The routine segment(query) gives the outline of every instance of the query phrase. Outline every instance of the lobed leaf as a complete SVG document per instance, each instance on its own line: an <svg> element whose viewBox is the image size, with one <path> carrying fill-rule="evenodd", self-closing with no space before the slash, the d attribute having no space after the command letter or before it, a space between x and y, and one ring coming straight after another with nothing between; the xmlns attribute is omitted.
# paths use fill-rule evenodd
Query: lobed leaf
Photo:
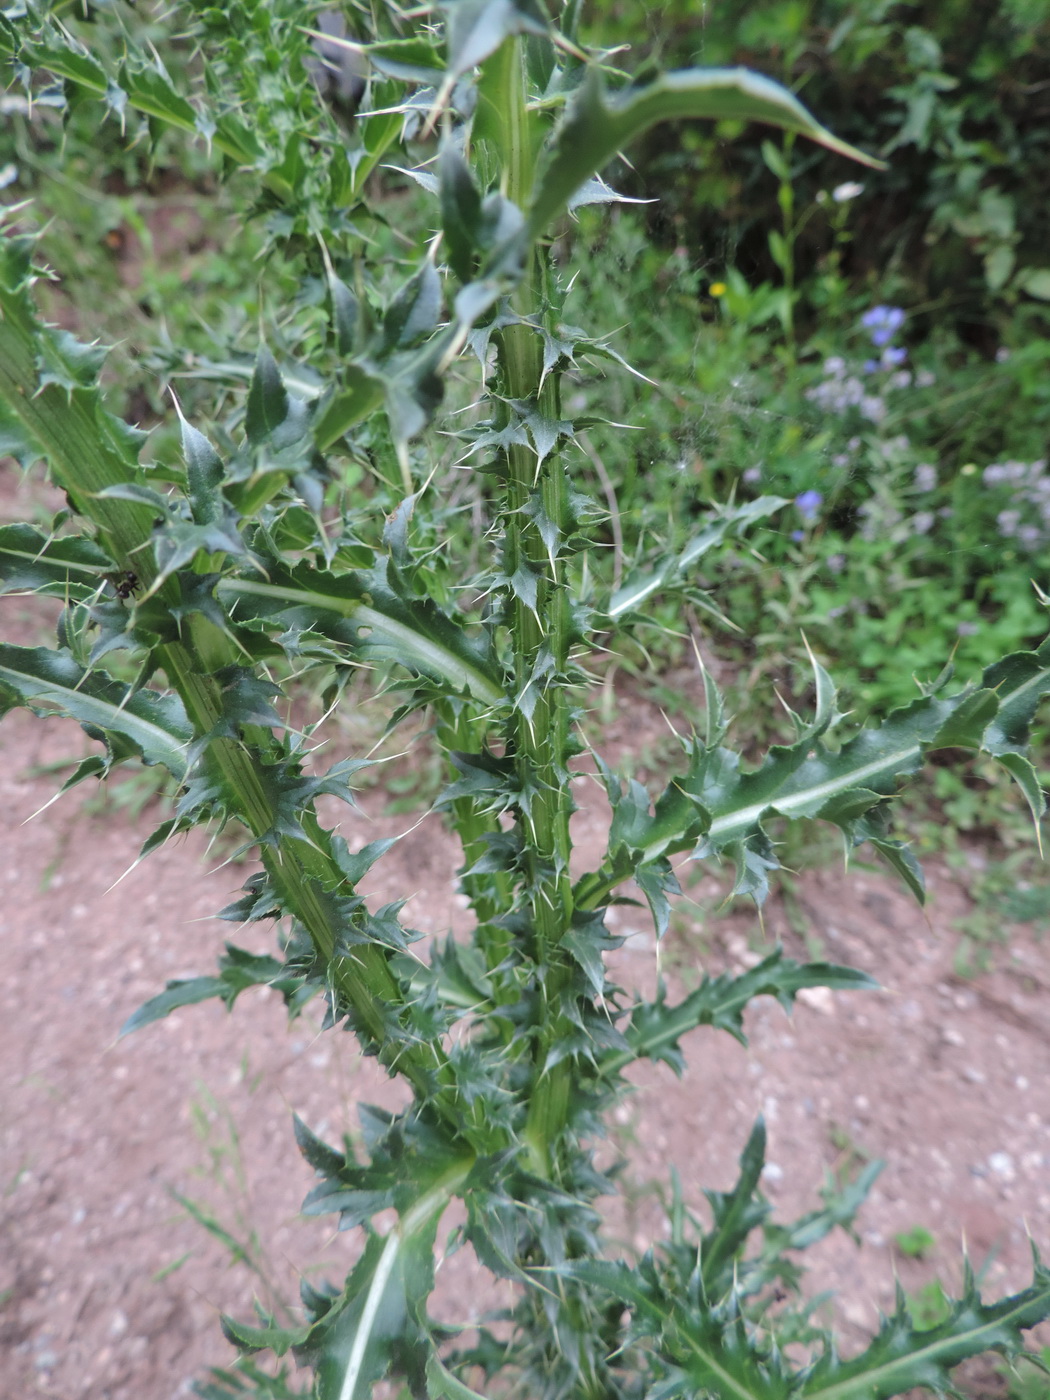
<svg viewBox="0 0 1050 1400"><path fill-rule="evenodd" d="M607 1056L600 1062L604 1074L615 1074L636 1058L664 1060L680 1073L685 1064L679 1044L681 1035L706 1024L726 1031L746 1046L742 1015L751 1000L760 995L774 996L787 1010L803 988L824 987L836 990L869 990L879 985L865 973L844 966L819 962L799 963L785 956L779 946L757 965L741 974L725 973L712 977L706 974L701 985L678 1004L667 1005L665 988L661 987L655 1000L637 1006L623 1035L630 1049Z"/></svg>
<svg viewBox="0 0 1050 1400"><path fill-rule="evenodd" d="M182 1007L197 1004L214 997L221 998L229 1011L240 993L252 986L272 986L281 992L287 1002L291 1002L304 983L304 977L279 960L270 956L250 953L226 943L226 954L219 959L219 975L169 981L164 991L150 999L128 1018L118 1034L123 1037L163 1018Z"/></svg>
<svg viewBox="0 0 1050 1400"><path fill-rule="evenodd" d="M180 779L186 776L192 731L179 698L143 689L136 690L82 667L68 651L0 644L0 715L19 702L39 714L61 714L79 721L94 737L114 735L130 744L134 752L149 764L161 763Z"/></svg>
<svg viewBox="0 0 1050 1400"><path fill-rule="evenodd" d="M918 770L928 752L951 746L996 755L1018 781L1035 814L1043 812L1041 789L1030 765L1019 753L1040 699L1050 692L1050 638L1037 651L1016 653L986 669L980 684L948 697L927 694L859 732L835 749L823 737L839 720L829 679L817 669L818 718L793 745L773 747L757 769L742 770L739 754L717 743L717 732L705 744L695 736L684 743L690 764L685 774L671 782L650 813L647 794L635 783L623 790L613 774L603 771L614 812L605 866L576 883L577 901L594 908L625 878L693 845L694 859L729 856L738 867L735 891L763 899L777 859L762 825L772 816L826 820L840 827L851 847L868 840L898 872L921 901L924 893L921 872L907 848L887 834L886 805L904 779Z"/></svg>
<svg viewBox="0 0 1050 1400"><path fill-rule="evenodd" d="M636 136L662 121L696 118L763 122L799 133L837 153L880 169L883 164L837 138L814 118L794 96L775 81L741 68L690 69L666 73L648 84L609 95L598 69L591 67L572 101L553 139L546 164L536 180L528 213L528 230L533 237L539 237L567 207L574 194Z"/></svg>
<svg viewBox="0 0 1050 1400"><path fill-rule="evenodd" d="M310 629L352 648L360 657L391 660L445 684L456 694L466 692L488 705L498 704L503 696L487 644L472 636L427 599L419 600L406 597L395 576L381 565L367 573L334 574L302 562L291 568L277 561L267 562L266 577L223 578L216 589L234 622L257 621L266 625Z"/></svg>

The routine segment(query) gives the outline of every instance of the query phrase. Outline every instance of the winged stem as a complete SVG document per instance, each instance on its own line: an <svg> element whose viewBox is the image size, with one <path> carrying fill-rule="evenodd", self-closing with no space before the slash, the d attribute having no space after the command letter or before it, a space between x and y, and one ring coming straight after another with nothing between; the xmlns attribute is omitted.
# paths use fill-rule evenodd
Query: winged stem
<svg viewBox="0 0 1050 1400"><path fill-rule="evenodd" d="M299 919L330 972L332 991L353 1009L363 1031L376 1043L389 1064L393 1058L421 1097L431 1098L447 1062L439 1044L387 1047L387 1008L402 1001L402 992L382 950L374 944L358 945L348 957L339 953L342 926L332 891L346 884L325 834L313 820L308 841L276 833L278 815L252 746L270 738L265 730L246 728L242 742L217 733L224 717L222 686L215 672L240 660L234 644L199 613L183 621L180 639L160 643L154 657L178 695L236 816L259 842L261 860L287 908ZM27 434L47 455L53 476L80 513L94 524L117 569L134 571L145 592L154 589L167 606L180 604L180 582L172 576L160 582L150 542L154 511L139 502L101 494L136 478L135 448L120 436L124 428L102 410L96 387L60 382L62 343L35 322L24 288L29 275L26 261L22 281L10 275L17 246L7 246L7 276L0 276L0 398L14 410ZM51 354L50 382L40 374ZM446 1104L458 1123L461 1115Z"/></svg>
<svg viewBox="0 0 1050 1400"><path fill-rule="evenodd" d="M573 896L569 871L571 798L567 765L571 750L572 707L568 687L571 614L561 551L568 521L568 487L563 459L556 447L544 455L535 438L532 445L511 442L503 452L504 495L501 514L506 578L531 580L531 589L512 585L508 590L507 614L512 650L510 741L521 800L519 811L532 956L542 985L537 1005L542 1021L535 1043L535 1083L530 1099L526 1138L533 1168L547 1176L555 1170L557 1138L566 1121L569 1082L567 1064L546 1068L551 1045L562 1029L557 1009L564 976L558 947L572 920ZM535 245L514 300L518 319L502 331L499 344L499 396L495 401L496 428L508 427L518 404L551 423L560 420L559 374L545 373L537 318L548 314L546 251ZM526 105L524 45L506 41L498 51L500 108L506 194L520 209L531 199L534 163Z"/></svg>

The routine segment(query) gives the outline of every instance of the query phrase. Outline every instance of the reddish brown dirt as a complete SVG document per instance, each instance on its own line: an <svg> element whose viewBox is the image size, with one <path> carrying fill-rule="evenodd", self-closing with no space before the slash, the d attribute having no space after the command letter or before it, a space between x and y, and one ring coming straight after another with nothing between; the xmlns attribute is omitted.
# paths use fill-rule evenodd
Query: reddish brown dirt
<svg viewBox="0 0 1050 1400"><path fill-rule="evenodd" d="M7 952L0 978L0 1056L5 1088L0 1115L0 1395L87 1400L175 1400L206 1365L231 1359L217 1326L220 1312L249 1316L252 1297L294 1299L299 1271L341 1278L357 1244L296 1212L312 1181L291 1140L291 1110L332 1140L356 1127L355 1103L402 1101L346 1034L320 1034L315 1015L288 1027L277 997L245 994L231 1017L213 1003L187 1009L123 1042L114 1040L121 1022L170 977L208 972L230 927L209 917L231 898L251 867L226 865L197 838L168 846L114 885L132 863L151 822L86 810L75 793L24 825L54 792L55 776L39 769L87 751L89 742L76 727L15 714L0 723L0 788L4 836L0 920ZM834 1314L846 1345L856 1345L892 1300L895 1270L911 1292L935 1276L957 1285L963 1241L992 1294L1027 1282L1030 1266L1026 1232L1050 1249L1050 949L1020 928L1010 930L997 971L966 983L952 973L965 897L942 869L932 869L929 921L891 881L864 871L810 873L799 884L806 933L830 958L868 969L882 982L879 993L809 994L791 1019L765 1000L748 1012L749 1049L714 1031L688 1037L689 1070L680 1082L663 1066L642 1066L633 1076L639 1092L619 1111L611 1145L629 1156L626 1196L611 1218L615 1239L633 1250L665 1229L658 1196L676 1165L689 1203L701 1206L701 1184L726 1188L756 1113L764 1112L770 1137L767 1190L783 1219L812 1207L828 1170L853 1168L873 1155L889 1162L858 1222L860 1246L840 1233L813 1252L811 1288L837 1291ZM745 966L778 937L798 957L804 944L774 900L762 933L753 915L736 912L700 928L683 920L658 954L640 909L616 909L611 923L628 938L614 969L621 983L651 989L659 960L673 988L689 987L702 971ZM411 896L404 918L426 932L444 932L463 916L454 891L455 849L432 815L375 867L376 898ZM495 1301L459 1256L440 1276L441 1315L473 1318ZM605 818L594 784L579 782L577 832L584 861L599 852ZM243 1243L263 1239L255 1274L191 1218L176 1192ZM411 819L344 815L343 830L352 845L405 829ZM937 1242L927 1259L903 1258L893 1237L923 1225ZM4 612L3 635L25 641L26 605L11 599ZM638 731L649 719L630 715L620 725Z"/></svg>

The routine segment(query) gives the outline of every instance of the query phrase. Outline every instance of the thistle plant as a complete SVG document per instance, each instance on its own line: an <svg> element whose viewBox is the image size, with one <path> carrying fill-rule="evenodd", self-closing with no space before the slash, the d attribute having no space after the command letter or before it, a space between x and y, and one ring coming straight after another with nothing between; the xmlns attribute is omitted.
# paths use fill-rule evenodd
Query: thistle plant
<svg viewBox="0 0 1050 1400"><path fill-rule="evenodd" d="M263 343L233 431L180 421L181 455L161 450L107 411L98 383L102 352L42 323L32 289L45 272L15 210L0 255L0 393L5 441L26 463L41 459L69 502L46 529L19 523L0 529L0 572L6 592L35 592L62 605L54 647L0 646L1 705L75 719L99 745L65 784L103 778L128 758L169 769L179 793L143 854L196 824L239 831L257 866L223 918L275 925L272 956L227 945L213 974L171 983L130 1019L128 1031L211 996L229 1005L250 985L277 987L292 1014L321 997L329 1030L344 1026L412 1092L402 1113L362 1109L366 1152L323 1142L296 1120L298 1146L319 1179L304 1207L360 1234L360 1257L342 1284L303 1288L301 1326L226 1319L226 1335L243 1352L291 1356L311 1377L245 1360L201 1387L203 1395L314 1393L323 1400L356 1400L388 1376L429 1397L869 1397L950 1388L950 1368L979 1351L1020 1352L1023 1331L1050 1315L1050 1276L1036 1258L1032 1286L999 1302L984 1302L971 1275L937 1327L918 1331L903 1299L861 1354L844 1361L791 1295L799 1270L789 1256L853 1219L873 1170L793 1224L774 1223L760 1189L766 1132L755 1124L731 1192L709 1192L706 1222L675 1201L669 1235L636 1262L610 1254L599 1202L617 1189L593 1155L634 1061L651 1058L679 1071L688 1032L709 1025L741 1039L747 1003L815 987L864 990L866 974L821 962L796 963L777 948L746 973L709 976L688 996L643 998L609 980L607 908L639 891L662 935L677 891L674 857L732 864L735 891L762 900L778 862L766 824L776 815L836 823L848 849L869 842L922 899L922 872L889 825L895 791L937 749L984 751L1011 772L1038 821L1044 797L1024 745L1037 702L1050 687L1050 646L1005 657L965 687L943 682L906 708L854 732L838 711L832 680L813 662L813 715L795 717L795 737L749 768L729 742L721 698L711 679L677 772L658 795L625 780L583 737L588 658L640 625L656 594L703 602L691 578L708 550L789 503L771 498L711 511L672 555L644 560L614 590L602 584L599 505L582 494L578 435L617 429L571 418L560 388L579 361L616 354L602 337L566 325L561 310L572 275L552 246L575 205L616 200L602 172L635 135L665 119L762 121L861 161L776 83L738 68L665 72L638 82L578 42L575 0L554 21L538 0L453 0L413 8L352 6L344 37L291 0L234 0L221 10L190 3L178 14L181 66L201 76L185 89L131 32L108 53L41 8L6 12L0 41L26 91L97 100L111 118L185 130L251 178L275 256L296 259L323 288L326 337L309 365L279 364ZM350 801L360 755L321 765L310 741L332 707L352 704L355 672L378 665L392 681L391 727L424 710L448 768L438 806L461 843L470 928L424 945L394 904L374 909L358 887L392 842L353 848L317 814L322 795ZM516 1287L514 1309L459 1333L428 1318L440 1222L455 1200L479 1265ZM383 163L408 172L433 202L408 255L373 256L373 174ZM436 423L457 436L460 470L475 473L485 528L476 572L457 571L459 535L440 509ZM605 855L594 870L573 860L571 774L594 771L612 810ZM320 40L351 57L361 93L348 131L310 86ZM327 676L314 716L293 729L284 704L304 669ZM443 395L469 369L481 391L471 413L442 419ZM378 461L376 491L351 498L340 483L346 462ZM373 1222L392 1207L397 1222L383 1233Z"/></svg>

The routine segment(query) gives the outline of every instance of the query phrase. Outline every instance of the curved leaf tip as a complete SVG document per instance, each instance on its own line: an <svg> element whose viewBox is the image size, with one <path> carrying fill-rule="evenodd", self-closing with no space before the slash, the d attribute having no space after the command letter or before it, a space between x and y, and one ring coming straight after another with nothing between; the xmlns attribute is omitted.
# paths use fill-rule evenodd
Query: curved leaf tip
<svg viewBox="0 0 1050 1400"><path fill-rule="evenodd" d="M741 67L674 70L645 85L609 95L598 69L592 69L579 88L552 143L549 159L534 188L529 227L534 236L539 235L554 217L563 212L576 191L630 141L661 121L688 118L758 121L794 131L843 156L880 170L886 164L841 140L815 119L793 94L774 80Z"/></svg>

